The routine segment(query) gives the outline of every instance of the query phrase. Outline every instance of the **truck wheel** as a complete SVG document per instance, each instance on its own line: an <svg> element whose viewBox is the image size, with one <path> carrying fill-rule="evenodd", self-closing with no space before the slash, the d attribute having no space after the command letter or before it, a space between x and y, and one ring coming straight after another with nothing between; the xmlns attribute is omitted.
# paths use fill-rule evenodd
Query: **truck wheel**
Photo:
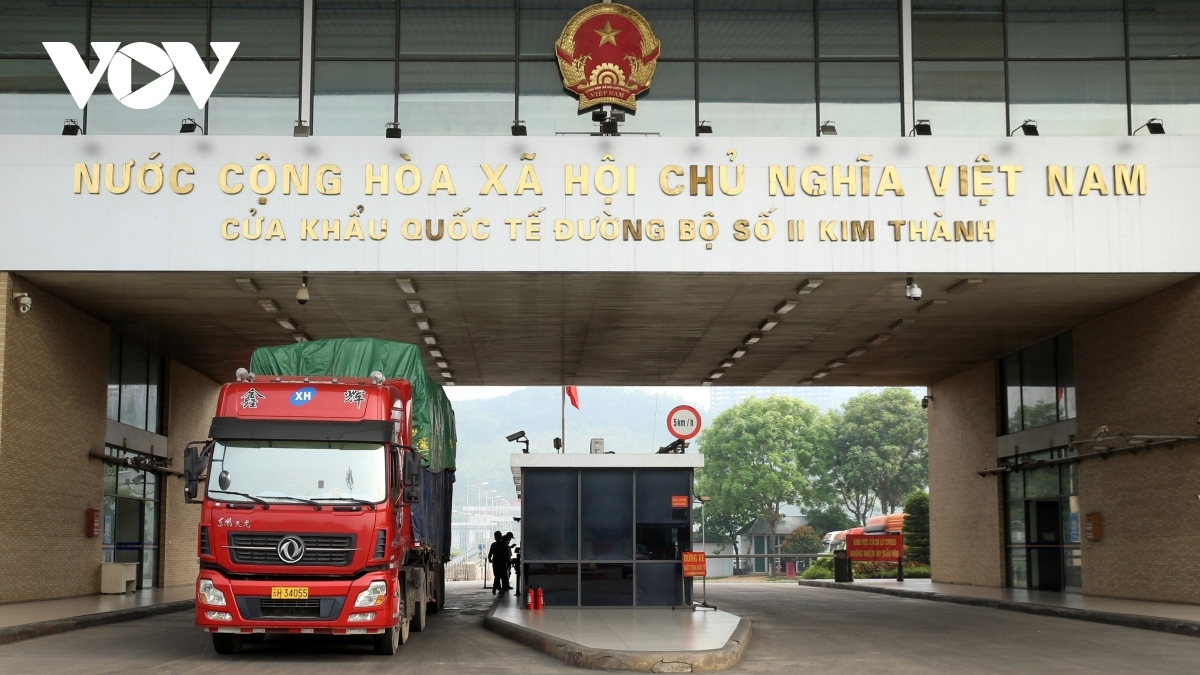
<svg viewBox="0 0 1200 675"><path fill-rule="evenodd" d="M214 651L218 654L225 655L231 655L241 653L243 642L240 636L226 633L213 633L211 634Z"/></svg>
<svg viewBox="0 0 1200 675"><path fill-rule="evenodd" d="M428 591L426 578L423 570L417 572L417 585L416 594L412 617L412 629L417 632L422 632L426 629L427 623Z"/></svg>
<svg viewBox="0 0 1200 675"><path fill-rule="evenodd" d="M407 641L408 633L407 622L402 620L401 625L387 629L384 633L373 636L373 645L375 654L382 655L395 655L399 650L399 646Z"/></svg>

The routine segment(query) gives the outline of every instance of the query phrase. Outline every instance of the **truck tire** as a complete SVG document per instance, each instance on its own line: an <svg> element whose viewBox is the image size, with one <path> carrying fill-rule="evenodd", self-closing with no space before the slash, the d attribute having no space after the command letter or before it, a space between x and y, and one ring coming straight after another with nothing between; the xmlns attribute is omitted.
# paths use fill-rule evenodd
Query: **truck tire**
<svg viewBox="0 0 1200 675"><path fill-rule="evenodd" d="M223 655L233 655L241 652L243 644L242 638L238 635L226 633L213 633L211 634L214 651L218 654Z"/></svg>
<svg viewBox="0 0 1200 675"><path fill-rule="evenodd" d="M412 630L419 632L423 632L427 626L428 586L425 570L421 569L414 570L414 597L415 603L412 614Z"/></svg>
<svg viewBox="0 0 1200 675"><path fill-rule="evenodd" d="M437 563L432 572L435 576L435 594L428 604L428 612L436 614L444 607L446 582L445 575L445 568L443 563Z"/></svg>
<svg viewBox="0 0 1200 675"><path fill-rule="evenodd" d="M384 633L373 635L373 641L374 653L378 655L395 655L399 650L400 645L407 643L409 636L409 621L406 619L401 619L400 625L387 629Z"/></svg>

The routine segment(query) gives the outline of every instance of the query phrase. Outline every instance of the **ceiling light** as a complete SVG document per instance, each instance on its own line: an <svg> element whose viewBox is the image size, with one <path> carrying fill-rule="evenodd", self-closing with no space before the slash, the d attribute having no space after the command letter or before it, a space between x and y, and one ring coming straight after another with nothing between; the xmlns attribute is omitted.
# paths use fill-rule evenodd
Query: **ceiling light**
<svg viewBox="0 0 1200 675"><path fill-rule="evenodd" d="M443 354L441 350L437 348L434 348L430 350L431 357L432 356L435 358L442 358Z"/></svg>
<svg viewBox="0 0 1200 675"><path fill-rule="evenodd" d="M259 300L258 303L263 310L269 313L278 313L279 308L273 300L267 299Z"/></svg>
<svg viewBox="0 0 1200 675"><path fill-rule="evenodd" d="M946 290L948 294L950 294L969 289L983 283L983 279L977 278L967 278L956 283Z"/></svg>
<svg viewBox="0 0 1200 675"><path fill-rule="evenodd" d="M235 284L242 290L247 293L253 294L257 294L259 290L253 279L246 277L234 279Z"/></svg>
<svg viewBox="0 0 1200 675"><path fill-rule="evenodd" d="M397 122L390 122L386 124L385 133L385 138L392 139L398 139L402 137L401 128Z"/></svg>
<svg viewBox="0 0 1200 675"><path fill-rule="evenodd" d="M812 379L821 379L829 375L831 373L827 370L818 370L812 374Z"/></svg>
<svg viewBox="0 0 1200 675"><path fill-rule="evenodd" d="M867 349L866 347L856 347L847 353L846 358L855 358L862 355L866 353Z"/></svg>
<svg viewBox="0 0 1200 675"><path fill-rule="evenodd" d="M65 119L63 129L61 135L68 136L74 136L79 135L83 132L77 120L71 119Z"/></svg>
<svg viewBox="0 0 1200 675"><path fill-rule="evenodd" d="M760 325L759 329L764 332L770 331L781 322L782 317L778 316L769 316Z"/></svg>
<svg viewBox="0 0 1200 675"><path fill-rule="evenodd" d="M1165 130L1162 119L1158 118L1152 118L1144 125L1151 135L1160 135L1165 134Z"/></svg>
<svg viewBox="0 0 1200 675"><path fill-rule="evenodd" d="M702 120L697 127L697 134L709 134L713 133L711 123L706 120Z"/></svg>
<svg viewBox="0 0 1200 675"><path fill-rule="evenodd" d="M876 346L885 342L889 340L891 336L889 333L881 333L873 337L868 340L867 343L870 346Z"/></svg>
<svg viewBox="0 0 1200 675"><path fill-rule="evenodd" d="M831 361L826 364L826 368L831 369L838 368L846 365L846 361L843 359L836 359Z"/></svg>
<svg viewBox="0 0 1200 675"><path fill-rule="evenodd" d="M407 278L397 278L396 283L403 292L407 294L415 294L417 290L413 281Z"/></svg>
<svg viewBox="0 0 1200 675"><path fill-rule="evenodd" d="M412 313L417 314L421 314L425 312L421 299L411 299L406 301L409 309Z"/></svg>
<svg viewBox="0 0 1200 675"><path fill-rule="evenodd" d="M774 314L786 314L796 307L799 303L799 299L786 299L777 305L774 310Z"/></svg>
<svg viewBox="0 0 1200 675"><path fill-rule="evenodd" d="M710 380L706 379L701 382L701 386L712 386L713 382Z"/></svg>
<svg viewBox="0 0 1200 675"><path fill-rule="evenodd" d="M759 333L751 333L746 336L743 341L743 344L748 346L755 344L761 340L763 336Z"/></svg>
<svg viewBox="0 0 1200 675"><path fill-rule="evenodd" d="M734 349L730 354L730 358L735 359L739 359L746 354L747 350L744 348L740 347Z"/></svg>
<svg viewBox="0 0 1200 675"><path fill-rule="evenodd" d="M732 360L724 360L719 366L724 369L732 367L736 363Z"/></svg>
<svg viewBox="0 0 1200 675"><path fill-rule="evenodd" d="M440 360L435 363L441 369L448 369L449 367L448 361Z"/></svg>
<svg viewBox="0 0 1200 675"><path fill-rule="evenodd" d="M797 294L804 295L810 294L813 292L823 284L823 279L807 279L802 282L797 290Z"/></svg>
<svg viewBox="0 0 1200 675"><path fill-rule="evenodd" d="M1011 137L1018 129L1022 130L1025 136L1039 136L1037 121L1032 119L1027 119L1018 127L1013 129L1009 134Z"/></svg>
<svg viewBox="0 0 1200 675"><path fill-rule="evenodd" d="M422 316L415 319L415 323L419 330L426 331L430 330L431 325L428 317Z"/></svg>
<svg viewBox="0 0 1200 675"><path fill-rule="evenodd" d="M449 371L445 370L441 371L441 376L446 379L451 379L453 378L453 374Z"/></svg>
<svg viewBox="0 0 1200 675"><path fill-rule="evenodd" d="M917 313L923 313L931 310L943 305L947 304L947 300L941 299L933 300L923 305L917 309Z"/></svg>
<svg viewBox="0 0 1200 675"><path fill-rule="evenodd" d="M930 120L916 120L912 133L909 135L924 136L932 136Z"/></svg>
<svg viewBox="0 0 1200 675"><path fill-rule="evenodd" d="M720 370L716 370L711 373L709 377L713 380L721 378L724 374L724 372Z"/></svg>
<svg viewBox="0 0 1200 675"><path fill-rule="evenodd" d="M899 329L910 325L916 322L916 318L905 318L899 320L891 325L890 329L894 331Z"/></svg>
<svg viewBox="0 0 1200 675"><path fill-rule="evenodd" d="M281 317L276 319L277 323L282 327L287 330L296 330L296 325L294 321L290 318Z"/></svg>
<svg viewBox="0 0 1200 675"><path fill-rule="evenodd" d="M444 386L455 386L455 382L452 380L448 380L443 383Z"/></svg>
<svg viewBox="0 0 1200 675"><path fill-rule="evenodd" d="M180 133L194 133L197 128L203 130L203 127L197 123L195 119L191 118L184 118L181 123Z"/></svg>
<svg viewBox="0 0 1200 675"><path fill-rule="evenodd" d="M437 340L435 334L427 333L422 336L423 341L428 345L437 345Z"/></svg>
<svg viewBox="0 0 1200 675"><path fill-rule="evenodd" d="M311 134L311 130L304 120L297 120L293 132L294 137L309 137Z"/></svg>
<svg viewBox="0 0 1200 675"><path fill-rule="evenodd" d="M804 378L799 381L798 384L804 386L808 386L813 384L814 380L811 378Z"/></svg>
<svg viewBox="0 0 1200 675"><path fill-rule="evenodd" d="M828 120L820 125L820 136L836 136L837 134L835 123L830 120Z"/></svg>
<svg viewBox="0 0 1200 675"><path fill-rule="evenodd" d="M527 129L523 120L514 120L511 129L512 136L527 136Z"/></svg>
<svg viewBox="0 0 1200 675"><path fill-rule="evenodd" d="M301 332L302 333L294 333L292 336L295 341L299 343L308 342L311 340L306 334Z"/></svg>

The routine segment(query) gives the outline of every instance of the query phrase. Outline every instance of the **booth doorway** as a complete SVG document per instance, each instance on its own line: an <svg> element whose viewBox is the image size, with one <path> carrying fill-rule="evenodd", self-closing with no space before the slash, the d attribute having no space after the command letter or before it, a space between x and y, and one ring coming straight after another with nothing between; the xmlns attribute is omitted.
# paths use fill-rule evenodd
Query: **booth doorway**
<svg viewBox="0 0 1200 675"><path fill-rule="evenodd" d="M138 589L156 587L159 566L160 477L156 472L105 462L102 534L103 562L138 563ZM116 459L125 459L139 454L107 446L105 454Z"/></svg>
<svg viewBox="0 0 1200 675"><path fill-rule="evenodd" d="M1056 592L1082 592L1082 580L1078 464L1067 463L1011 472L1005 475L1008 585L1012 588ZM1009 462L1058 459L1069 456L1064 448L1011 458Z"/></svg>

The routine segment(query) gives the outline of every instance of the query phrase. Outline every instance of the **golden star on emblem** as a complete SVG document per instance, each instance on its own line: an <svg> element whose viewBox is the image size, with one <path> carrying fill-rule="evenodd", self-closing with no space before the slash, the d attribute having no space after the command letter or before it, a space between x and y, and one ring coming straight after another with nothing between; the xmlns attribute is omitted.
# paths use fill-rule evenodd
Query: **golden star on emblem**
<svg viewBox="0 0 1200 675"><path fill-rule="evenodd" d="M601 37L599 46L603 46L607 43L610 43L617 47L616 37L622 30L614 30L611 26L611 22L607 21L603 30L594 30Z"/></svg>

